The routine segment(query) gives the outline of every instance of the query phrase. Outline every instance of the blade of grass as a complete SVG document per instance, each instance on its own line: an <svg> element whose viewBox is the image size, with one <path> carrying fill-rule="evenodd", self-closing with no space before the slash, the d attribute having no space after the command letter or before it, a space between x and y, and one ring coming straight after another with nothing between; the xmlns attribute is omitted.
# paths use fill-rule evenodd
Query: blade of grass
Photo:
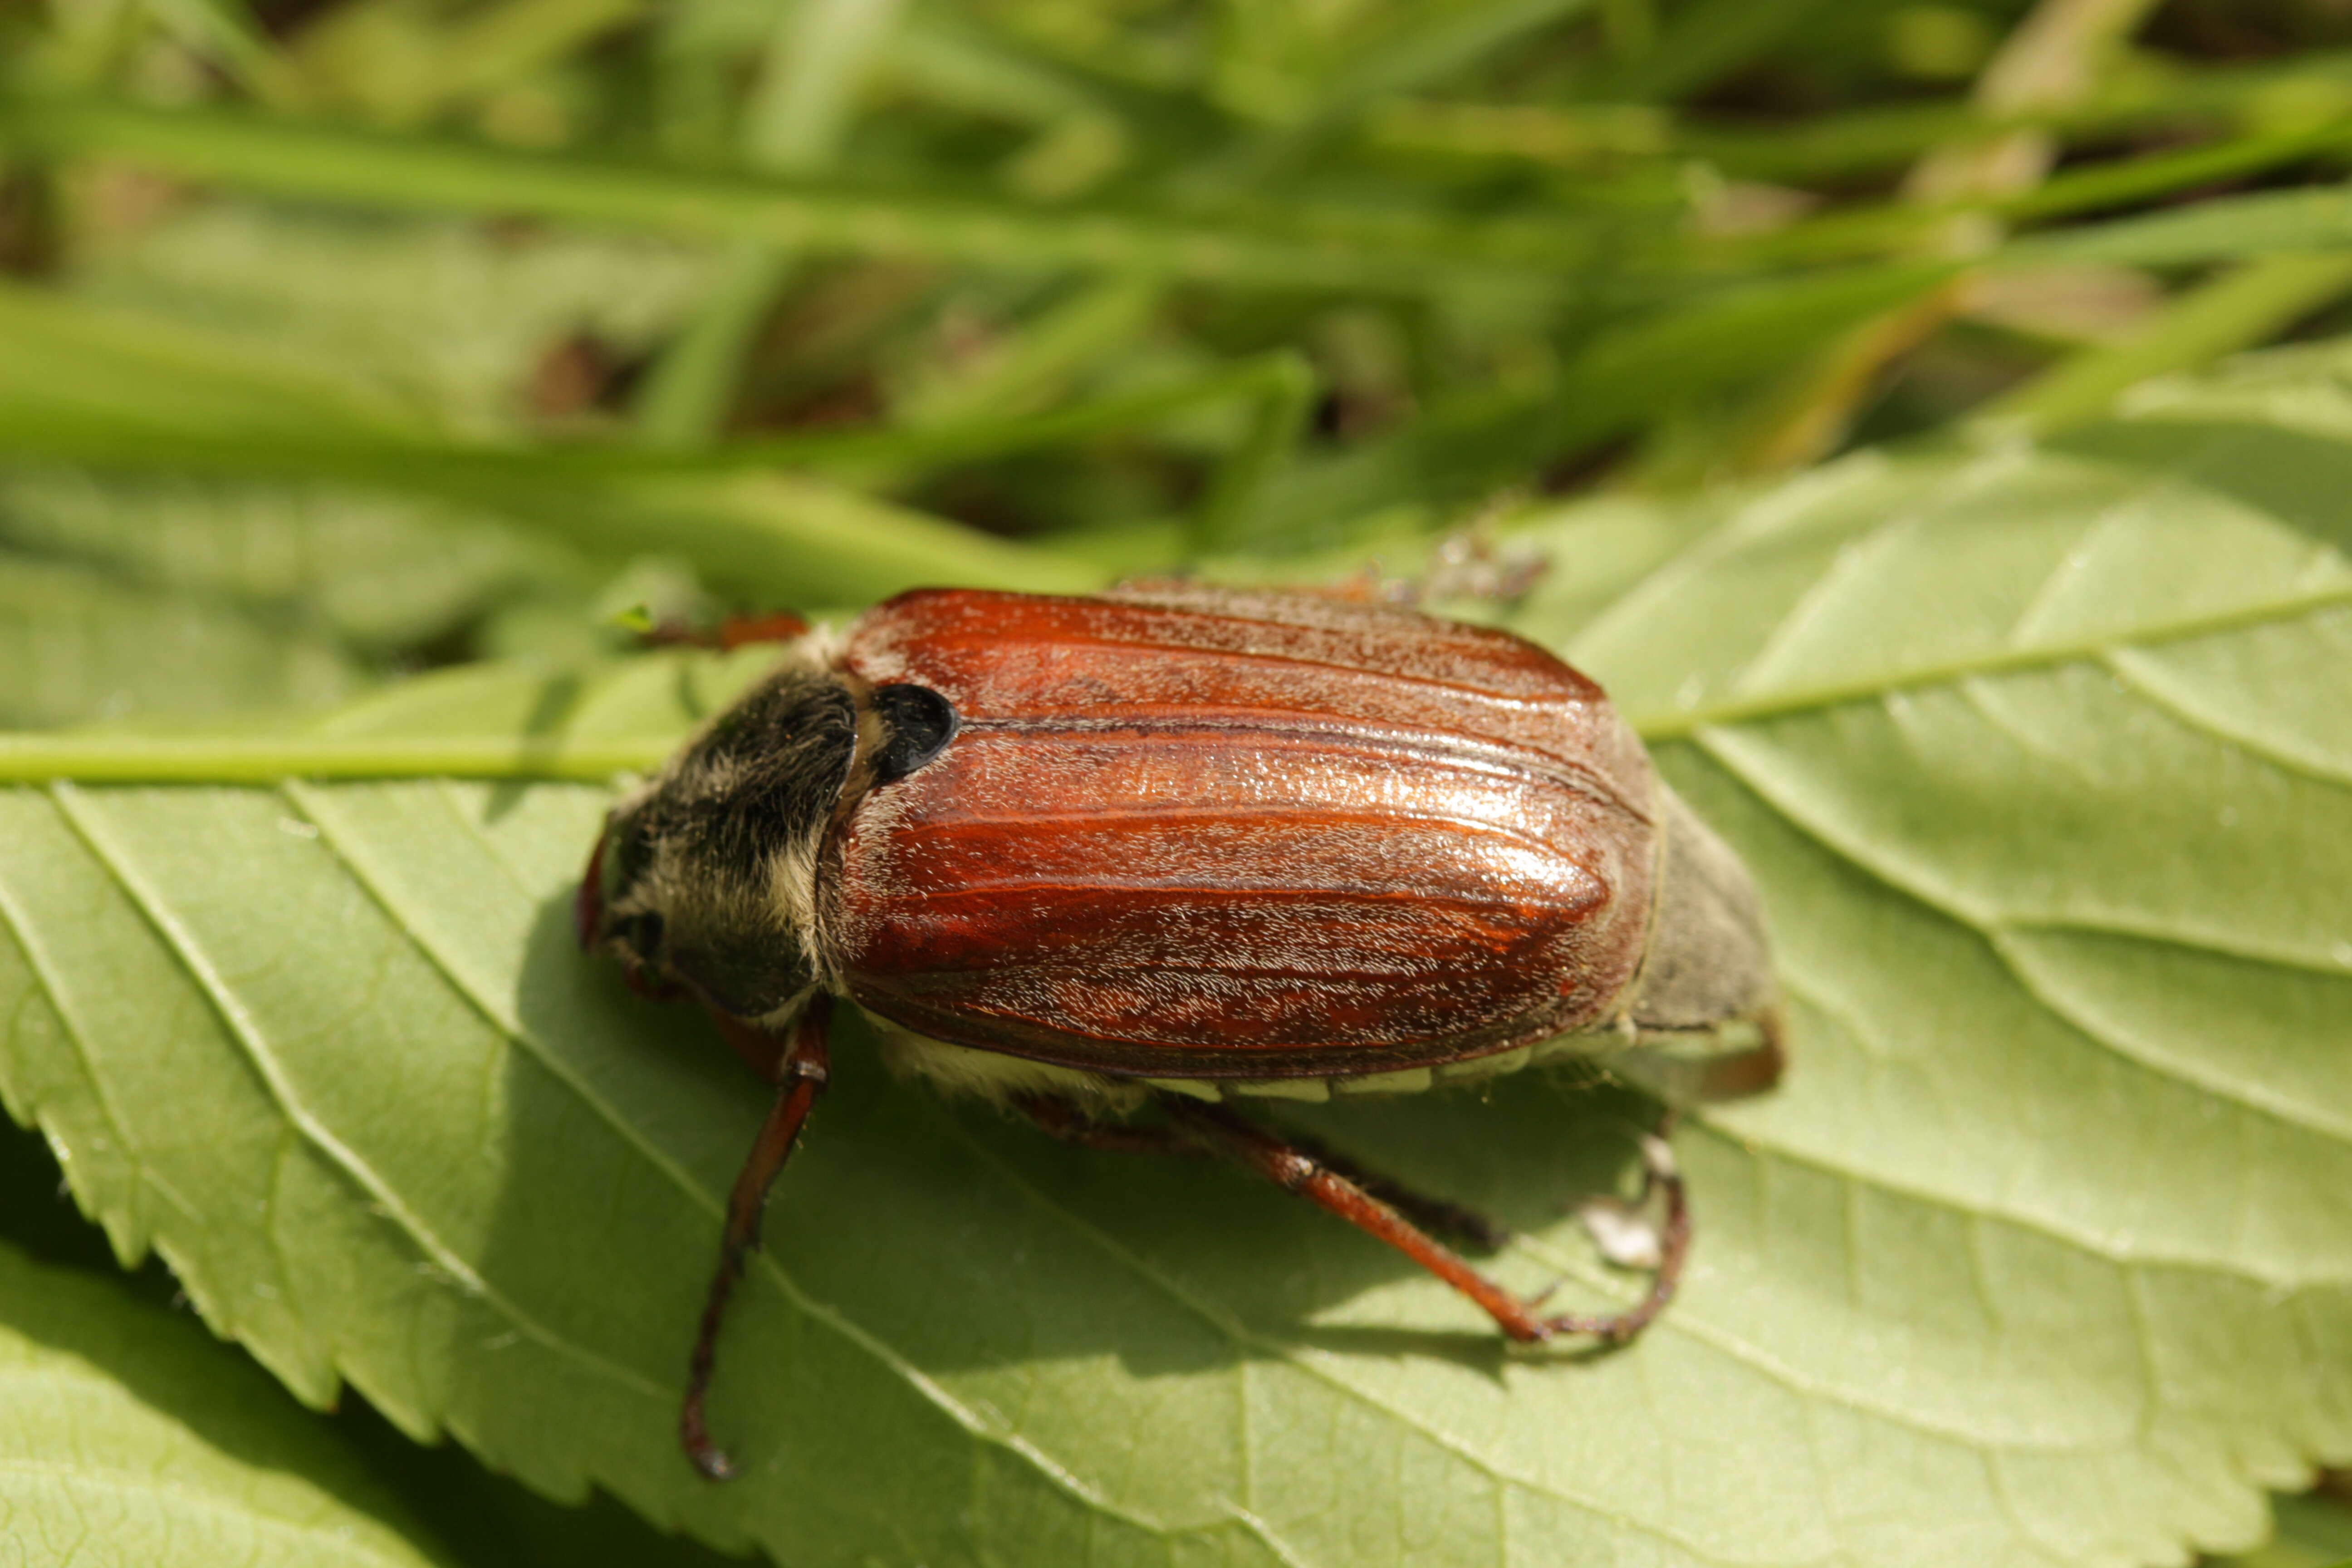
<svg viewBox="0 0 2352 1568"><path fill-rule="evenodd" d="M1952 278L1957 263L1916 260L1743 285L1609 331L1597 338L1543 390L1514 393L1470 393L1386 439L1336 458L1301 463L1266 486L1247 536L1292 547L1337 542L1331 531L1343 521L1398 504L1445 505L1542 471L1574 454L1628 433L1680 406L1761 379L1823 336L1929 292Z"/></svg>
<svg viewBox="0 0 2352 1568"><path fill-rule="evenodd" d="M1295 169L1374 102L1421 88L1466 68L1509 42L1586 10L1591 0L1483 0L1479 3L1400 12L1412 19L1391 36L1373 43L1337 72L1307 115L1297 122L1247 135L1229 155L1211 159L1187 172L1187 187L1208 189L1228 182L1251 184L1276 179Z"/></svg>
<svg viewBox="0 0 2352 1568"><path fill-rule="evenodd" d="M1071 75L1008 47L1002 38L945 15L918 13L894 32L885 54L885 70L893 88L980 114L1039 127L1069 118L1116 117L1108 97Z"/></svg>
<svg viewBox="0 0 2352 1568"><path fill-rule="evenodd" d="M268 102L314 113L323 110L387 127L417 127L548 71L592 41L624 26L647 8L646 0L502 0L460 8L419 5L395 0L355 0L301 15L286 54L289 70L284 89Z"/></svg>
<svg viewBox="0 0 2352 1568"><path fill-rule="evenodd" d="M183 47L266 102L282 100L292 83L289 63L258 26L241 0L146 0L143 9Z"/></svg>
<svg viewBox="0 0 2352 1568"><path fill-rule="evenodd" d="M1267 385L1266 361L1252 359L1136 393L1024 417L980 419L911 428L823 431L731 443L689 454L598 446L499 446L440 439L428 425L312 366L257 356L239 340L138 313L99 308L38 289L0 286L0 452L130 470L186 468L352 480L403 488L478 485L509 487L725 475L789 467L929 466L973 461L1137 428L1207 404L1262 399Z"/></svg>
<svg viewBox="0 0 2352 1568"><path fill-rule="evenodd" d="M1993 208L2002 216L2021 222L2063 216L2166 196L2200 185L2250 175L2315 155L2339 154L2352 143L2352 125L2340 121L2317 127L2255 136L2084 168L2051 178L2036 189L2005 199Z"/></svg>
<svg viewBox="0 0 2352 1568"><path fill-rule="evenodd" d="M1643 103L1538 104L1417 100L1384 104L1366 125L1367 139L1376 148L1580 168L1602 161L1639 157L1701 159L1733 175L1802 184L1840 180L1906 164L1937 146L2017 131L2046 131L2073 144L2175 127L2240 128L2258 134L2309 128L2336 119L2352 103L2352 54L2323 51L2255 65L2173 68L2101 80L2082 103L1998 112L1967 100L1856 108L1786 121L1700 113L1679 118L1664 108Z"/></svg>
<svg viewBox="0 0 2352 1568"><path fill-rule="evenodd" d="M1579 85L1588 99L1645 101L1682 98L1720 79L1769 50L1831 5L1831 0L1705 0L1685 8L1654 36L1652 48Z"/></svg>
<svg viewBox="0 0 2352 1568"><path fill-rule="evenodd" d="M902 427L935 428L1008 412L1025 412L1041 405L1068 378L1134 347L1165 295L1158 283L1114 279L1092 284L1041 310L968 366L944 366L898 401L892 412Z"/></svg>
<svg viewBox="0 0 2352 1568"><path fill-rule="evenodd" d="M600 552L669 552L686 556L712 581L761 596L854 602L925 581L952 580L1029 587L1092 585L1096 573L1049 552L988 535L809 477L758 471L809 451L738 454L723 468L687 466L678 456L611 448L572 450L465 445L437 438L431 427L310 366L278 364L228 339L26 289L0 289L0 451L110 469L338 479L472 503ZM1061 437L1059 429L950 430L929 438L950 451ZM910 446L887 434L848 450L903 457Z"/></svg>
<svg viewBox="0 0 2352 1568"><path fill-rule="evenodd" d="M446 31L445 47L439 51L446 100L467 98L516 80L572 55L593 40L614 33L650 11L650 0L510 0L501 6L467 8Z"/></svg>
<svg viewBox="0 0 2352 1568"><path fill-rule="evenodd" d="M507 521L601 554L667 553L686 557L711 584L764 601L861 602L919 584L947 582L1015 588L1075 590L1099 584L1100 573L1045 549L987 534L808 476L763 471L741 454L730 466L667 473L623 453L509 450L326 437L208 437L43 416L43 410L0 406L0 449L44 462L68 462L102 470L329 479L467 503L497 512Z"/></svg>
<svg viewBox="0 0 2352 1568"><path fill-rule="evenodd" d="M1971 97L1988 113L2007 114L2077 103L2093 92L2103 66L2139 27L2156 0L2038 0L1988 62L1976 82ZM2059 143L2047 132L2017 131L1934 149L1915 166L1905 183L1906 193L1924 205L1973 197L1996 198L2021 194L2042 184L2055 163Z"/></svg>
<svg viewBox="0 0 2352 1568"><path fill-rule="evenodd" d="M2123 391L2154 375L2193 367L2226 353L2266 342L2293 322L2352 291L2352 254L2272 256L2243 266L2180 296L2130 338L2081 351L2025 384L1986 405L1976 422L1988 429L2021 428L2039 435L2080 423L2103 413Z"/></svg>
<svg viewBox="0 0 2352 1568"><path fill-rule="evenodd" d="M1258 499L1296 449L1314 404L1318 383L1303 356L1285 351L1260 360L1262 389L1244 437L1219 466L1192 524L1191 548L1195 557L1234 548Z"/></svg>
<svg viewBox="0 0 2352 1568"><path fill-rule="evenodd" d="M1725 255L1756 267L1829 262L1916 249L1958 220L1992 220L2019 224L2056 219L2165 197L2202 186L2352 148L2352 125L2333 121L2327 125L2150 154L2062 173L2039 185L2014 193L1925 204L1895 202L1848 208L1725 247Z"/></svg>
<svg viewBox="0 0 2352 1568"><path fill-rule="evenodd" d="M389 209L538 218L695 238L756 241L817 250L947 259L1006 268L1071 269L1288 288L1334 288L1403 296L1465 293L1493 308L1540 306L1588 264L1597 233L1590 223L1458 218L1441 215L1308 206L1259 211L1242 220L1076 205L1047 208L962 195L852 188L809 179L767 178L517 151L419 137L395 137L214 110L160 110L99 100L18 96L0 101L0 146L46 153L103 153L185 178L214 181L268 195L352 203Z"/></svg>
<svg viewBox="0 0 2352 1568"><path fill-rule="evenodd" d="M510 737L409 739L405 738L208 733L130 735L64 731L0 734L0 782L21 783L64 779L99 783L175 783L273 784L287 777L320 780L404 777L523 779L600 783L624 773L656 768L677 744L675 733L647 740L588 742L518 741Z"/></svg>
<svg viewBox="0 0 2352 1568"><path fill-rule="evenodd" d="M2193 265L2287 252L2306 252L2352 246L2352 186L2339 184L2217 198L2184 207L2036 236L2012 243L2000 258L2006 265L2036 266L2053 262L2101 262L2153 267Z"/></svg>
<svg viewBox="0 0 2352 1568"><path fill-rule="evenodd" d="M701 299L694 319L656 360L631 412L639 434L646 444L656 448L694 449L716 440L729 419L750 345L773 302L796 269L792 253L751 241L733 247Z"/></svg>
<svg viewBox="0 0 2352 1568"><path fill-rule="evenodd" d="M887 42L902 6L900 0L799 0L774 25L760 85L747 107L743 140L750 166L782 173L814 171L828 163L845 131L857 88ZM730 411L750 346L772 303L797 268L793 251L746 241L729 257L695 320L654 365L635 413L644 438L656 446L691 447L708 444L719 434Z"/></svg>
<svg viewBox="0 0 2352 1568"><path fill-rule="evenodd" d="M1825 458L1841 445L1888 369L1934 338L1963 305L1964 290L1948 286L1844 333L1768 392L1748 422L1758 431L1742 450L1743 468L1757 474L1791 469ZM2075 102L2090 92L2103 65L2138 27L2155 0L2039 0L1983 67L1971 96L1988 112L2005 113ZM2031 197L2054 167L2060 144L2045 132L2018 131L1937 149L1919 160L1903 184L1902 195L1916 206L1962 209L1937 214L1920 236L1929 252L1970 258L1998 248L2009 231L1991 211L1965 210L1971 204L1996 205Z"/></svg>

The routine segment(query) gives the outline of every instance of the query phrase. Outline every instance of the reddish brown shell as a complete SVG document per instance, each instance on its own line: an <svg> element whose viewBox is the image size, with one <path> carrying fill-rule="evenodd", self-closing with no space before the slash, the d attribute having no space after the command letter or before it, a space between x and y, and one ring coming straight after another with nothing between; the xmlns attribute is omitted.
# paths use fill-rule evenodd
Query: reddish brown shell
<svg viewBox="0 0 2352 1568"><path fill-rule="evenodd" d="M867 681L926 684L953 701L963 727L936 763L866 797L828 845L824 879L825 942L855 1001L925 1036L1070 1067L1139 1076L1239 1079L1381 1072L1473 1058L1600 1022L1638 968L1651 908L1655 787L1648 759L1595 684L1524 639L1391 608L1292 595L1176 586L1087 600L957 590L911 593L877 607L852 626L844 662Z"/></svg>

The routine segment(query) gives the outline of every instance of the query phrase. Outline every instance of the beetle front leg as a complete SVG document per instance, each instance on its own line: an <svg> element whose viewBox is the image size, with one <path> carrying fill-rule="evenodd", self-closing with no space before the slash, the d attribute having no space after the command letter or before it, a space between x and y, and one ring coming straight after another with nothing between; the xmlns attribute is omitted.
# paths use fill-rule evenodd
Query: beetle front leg
<svg viewBox="0 0 2352 1568"><path fill-rule="evenodd" d="M1664 1310L1676 1290L1692 1231L1683 1182L1662 1139L1648 1140L1644 1146L1647 1180L1664 1188L1667 1198L1661 1261L1643 1300L1622 1313L1544 1315L1536 1305L1482 1276L1459 1256L1422 1231L1394 1208L1298 1148L1221 1107L1164 1096L1161 1102L1175 1122L1275 1182L1391 1246L1486 1310L1509 1338L1533 1343L1564 1334L1588 1334L1615 1344L1633 1339Z"/></svg>
<svg viewBox="0 0 2352 1568"><path fill-rule="evenodd" d="M680 1436L687 1456L702 1476L718 1481L735 1475L734 1464L709 1436L704 1406L714 1367L716 1345L730 1299L760 1237L761 1224L769 1190L789 1157L811 1110L829 1080L829 1028L833 998L820 991L798 1017L775 1076L779 1092L730 1192L719 1265L711 1281L690 1362L689 1380L680 1412Z"/></svg>

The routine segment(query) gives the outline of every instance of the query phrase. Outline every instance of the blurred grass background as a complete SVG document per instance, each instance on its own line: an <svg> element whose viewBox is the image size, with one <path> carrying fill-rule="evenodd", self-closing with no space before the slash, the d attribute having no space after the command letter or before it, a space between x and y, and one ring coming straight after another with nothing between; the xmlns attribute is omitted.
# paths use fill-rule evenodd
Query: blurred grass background
<svg viewBox="0 0 2352 1568"><path fill-rule="evenodd" d="M1457 586L1508 567L1513 527L1570 515L1614 581L1674 551L1706 514L1643 502L1738 490L1864 443L2001 440L2087 419L2142 379L2259 343L2352 331L2352 0L11 0L0 5L0 726L199 718L326 703L418 669L489 658L573 658L625 644L625 611L695 620L742 606L841 610L921 581L1067 589L1172 568L1283 581L1449 560ZM2342 1508L2319 1496L2284 1512L2273 1568L2352 1552Z"/></svg>
<svg viewBox="0 0 2352 1568"><path fill-rule="evenodd" d="M1873 0L1255 0L1222 6L1129 0L61 0L0 9L0 718L17 725L329 700L406 668L514 652L579 653L616 607L704 615L723 605L851 605L920 580L1069 587L1175 566L1309 576L1370 556L1406 570L1439 538L1594 497L1671 496L1797 469L1855 443L2052 428L2087 416L2141 376L2280 336L2340 330L2352 277L2334 210L2292 205L2336 181L2352 142L2352 9L2336 0L2076 0L1925 5Z"/></svg>

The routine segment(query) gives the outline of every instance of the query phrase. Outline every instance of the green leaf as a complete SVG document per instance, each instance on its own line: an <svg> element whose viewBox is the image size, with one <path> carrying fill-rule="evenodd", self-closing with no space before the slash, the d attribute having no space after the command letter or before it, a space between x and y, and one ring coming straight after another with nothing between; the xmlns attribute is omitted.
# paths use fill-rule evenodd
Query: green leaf
<svg viewBox="0 0 2352 1568"><path fill-rule="evenodd" d="M2281 1499L2277 1506L2278 1533L2273 1541L2245 1554L2216 1562L2210 1568L2340 1568L2352 1559L2352 1510L2340 1496L2315 1495Z"/></svg>
<svg viewBox="0 0 2352 1568"><path fill-rule="evenodd" d="M422 500L330 486L146 477L118 478L63 468L0 473L0 542L31 552L86 563L134 584L233 604L281 620L318 622L349 644L376 651L404 648L442 636L530 585L544 594L586 575L583 562L545 542L527 540L478 511Z"/></svg>
<svg viewBox="0 0 2352 1568"><path fill-rule="evenodd" d="M773 661L773 651L754 647L726 658L656 654L600 668L551 670L539 660L473 665L419 678L324 716L239 727L96 727L37 734L0 735L0 779L217 783L306 778L452 777L605 781L625 770L651 770L671 751L692 719L713 710Z"/></svg>
<svg viewBox="0 0 2352 1568"><path fill-rule="evenodd" d="M93 571L0 551L0 725L27 729L132 714L210 715L234 710L326 704L349 697L371 682L367 672L332 641L271 626L229 607L128 586Z"/></svg>
<svg viewBox="0 0 2352 1568"><path fill-rule="evenodd" d="M2069 446L1860 457L1763 491L1596 613L1593 601L1679 537L1674 519L1625 509L1552 523L1568 576L1519 619L1594 669L1652 738L1661 766L1757 870L1773 920L1794 1045L1782 1089L1686 1123L1676 1140L1699 1216L1695 1270L1668 1318L1620 1354L1507 1354L1476 1310L1364 1237L1229 1170L1079 1152L888 1083L849 1030L830 1098L784 1182L721 1355L714 1419L751 1474L712 1489L676 1453L674 1407L727 1189L763 1099L693 1015L638 1001L572 946L571 893L610 792L595 784L390 777L434 769L581 777L651 754L757 666L660 657L563 685L494 670L419 682L321 726L236 742L125 733L26 738L5 753L22 786L0 800L0 1088L65 1150L75 1191L125 1251L163 1249L199 1310L315 1403L347 1377L409 1432L443 1431L553 1497L604 1485L656 1522L796 1563L976 1562L2136 1563L2252 1544L2266 1527L2263 1495L2352 1455L2352 658L2336 357L2307 353L2242 367ZM1440 1094L1284 1110L1354 1154L1493 1211L1521 1233L1496 1271L1587 1300L1625 1297L1567 1212L1625 1175L1642 1102L1524 1073L1481 1099ZM1600 526L1616 542L1580 568L1573 542Z"/></svg>
<svg viewBox="0 0 2352 1568"><path fill-rule="evenodd" d="M233 1562L262 1568L419 1568L447 1562L346 1449L241 1359L207 1341L195 1325L131 1298L120 1283L32 1262L13 1247L0 1242L0 1376L7 1389L8 1420L0 1426L0 1504L14 1562L35 1565L100 1561L205 1568Z"/></svg>

